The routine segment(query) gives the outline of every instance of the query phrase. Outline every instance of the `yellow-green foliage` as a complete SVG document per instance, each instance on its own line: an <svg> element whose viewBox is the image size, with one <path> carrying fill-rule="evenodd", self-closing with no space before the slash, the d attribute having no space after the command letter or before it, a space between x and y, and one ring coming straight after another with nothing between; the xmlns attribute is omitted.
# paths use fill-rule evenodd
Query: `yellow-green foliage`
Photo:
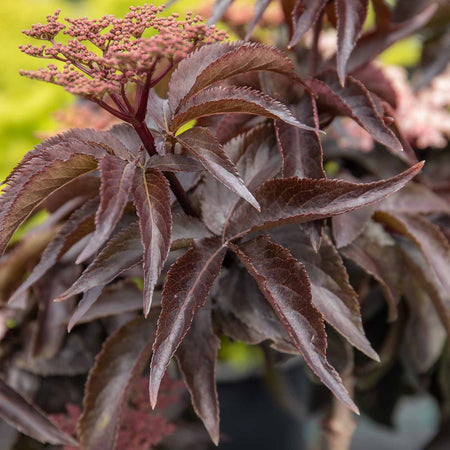
<svg viewBox="0 0 450 450"><path fill-rule="evenodd" d="M32 41L20 31L29 28L31 24L45 21L45 16L52 13L58 8L62 10L61 17L71 16L76 17L86 16L94 18L104 14L124 15L130 5L144 3L143 1L123 0L89 0L74 2L59 0L15 0L15 1L0 1L0 40L2 47L0 54L0 138L1 145L0 156L0 179L4 179L18 160L40 140L37 135L39 132L52 131L58 126L52 114L75 100L61 88L48 84L31 80L19 75L20 68L32 70L45 66L47 61L32 58L20 52L18 46ZM201 2L197 0L193 1L182 0L165 12L167 14L176 10L182 14ZM164 2L156 0L148 3L160 4Z"/></svg>
<svg viewBox="0 0 450 450"><path fill-rule="evenodd" d="M43 21L45 15L61 6L61 1L38 1L16 0L12 2L0 2L0 40L2 44L0 55L0 140L2 145L0 163L0 176L4 178L18 159L38 141L34 135L37 130L48 130L55 126L51 113L71 100L69 95L62 91L44 83L37 83L19 76L19 69L24 68L35 69L43 65L43 61L33 59L18 50L18 45L29 42L29 38L21 34L21 30L36 22Z"/></svg>

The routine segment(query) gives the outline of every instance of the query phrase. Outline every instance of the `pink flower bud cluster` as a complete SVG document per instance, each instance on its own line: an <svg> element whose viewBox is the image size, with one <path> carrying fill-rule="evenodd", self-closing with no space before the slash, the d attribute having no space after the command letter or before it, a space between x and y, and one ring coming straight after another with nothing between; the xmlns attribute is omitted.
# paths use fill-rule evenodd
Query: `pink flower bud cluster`
<svg viewBox="0 0 450 450"><path fill-rule="evenodd" d="M65 19L68 25L58 23L59 9L53 16L47 16L47 25L38 24L23 32L27 35L42 40L47 40L50 44L37 47L30 44L20 47L21 51L31 56L62 62L62 69L53 64L35 71L21 71L22 75L60 85L73 94L101 99L105 94L121 94L126 83L137 83L141 85L148 83L155 71L156 63L166 61L173 65L184 58L198 45L222 41L228 37L226 33L202 23L202 18L188 13L185 20L178 20L178 13L167 17L157 17L165 6L144 5L137 7L130 7L130 11L122 19L111 15L105 15L96 20L90 20L86 18ZM60 31L69 36L68 42L64 44L54 41ZM96 51L92 50L92 43Z"/></svg>
<svg viewBox="0 0 450 450"><path fill-rule="evenodd" d="M32 25L31 30L24 30L23 33L28 36L38 39L43 40L52 40L59 32L65 28L65 25L58 22L60 11L61 10L57 10L53 15L49 15L46 17L47 21L47 24L43 25L39 23Z"/></svg>

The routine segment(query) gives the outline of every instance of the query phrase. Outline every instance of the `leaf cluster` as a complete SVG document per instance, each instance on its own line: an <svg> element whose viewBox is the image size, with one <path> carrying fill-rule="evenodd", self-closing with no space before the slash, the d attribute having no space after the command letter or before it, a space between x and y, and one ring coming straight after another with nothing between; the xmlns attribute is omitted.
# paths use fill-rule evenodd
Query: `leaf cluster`
<svg viewBox="0 0 450 450"><path fill-rule="evenodd" d="M150 361L149 391L152 408L157 404L159 387L171 360L175 358L190 394L195 413L201 418L214 443L219 443L219 410L215 374L221 335L253 345L268 342L274 351L301 356L309 368L334 395L355 413L359 410L339 375L346 358L327 353L327 339L342 339L366 355L363 367L388 364L384 342L373 346L364 331L361 304L372 321L388 310L386 319L404 324L408 359L418 375L427 372L439 358L450 327L450 244L448 183L433 163L420 174L423 164L394 121L397 93L373 59L388 46L425 25L436 9L418 1L417 12L401 12L405 2L399 0L393 10L383 1L373 0L377 20L373 29L363 33L369 0L326 1L282 2L292 59L276 47L243 41L197 46L154 88L136 92L136 105L148 101L144 117L130 105L125 91L121 102L125 122L105 131L74 129L45 140L28 153L8 177L0 202L0 245L3 252L17 229L42 209L50 214L46 222L7 250L0 272L4 308L21 308L23 323L37 305L39 310L31 343L31 354L22 364L41 373L59 369L61 361L49 369L48 361L63 352L66 326L74 337L80 325L116 316L131 318L106 340L89 374L78 432L81 448L114 448L121 411L128 398L130 383ZM2 381L5 399L0 414L5 420L45 443L74 444L72 440L43 419L43 415ZM342 116L354 121L379 144L371 154L339 148L322 130L337 125ZM325 18L337 29L337 54L325 60L316 46ZM363 286L380 286L387 305L370 309ZM327 177L323 162L336 161L341 168L334 178ZM310 28L315 35L308 53L299 42ZM217 1L212 20L217 19L230 2ZM248 31L257 23L269 2L258 2L257 14ZM405 321L400 321L405 302L410 312ZM136 276L143 279L142 293L135 284ZM134 317L142 306L144 317Z"/></svg>

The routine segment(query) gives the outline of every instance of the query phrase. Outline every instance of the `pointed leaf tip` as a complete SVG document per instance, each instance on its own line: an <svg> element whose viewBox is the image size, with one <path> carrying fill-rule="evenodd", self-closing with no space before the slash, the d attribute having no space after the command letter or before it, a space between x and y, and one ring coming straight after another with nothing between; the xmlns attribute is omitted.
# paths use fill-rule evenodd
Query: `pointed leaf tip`
<svg viewBox="0 0 450 450"><path fill-rule="evenodd" d="M262 212L258 214L244 202L234 212L227 228L226 238L232 240L254 231L273 228L290 223L300 223L327 218L361 208L380 201L403 187L421 171L424 162L420 162L401 173L391 178L370 183L353 183L341 180L299 178L295 177L269 180L262 185L254 192L261 206Z"/></svg>
<svg viewBox="0 0 450 450"><path fill-rule="evenodd" d="M184 148L195 156L212 176L222 183L229 189L244 199L249 203L258 211L260 211L260 205L243 181L236 167L225 152L223 148L216 138L208 129L201 127L193 127L180 135L176 138Z"/></svg>
<svg viewBox="0 0 450 450"><path fill-rule="evenodd" d="M176 356L178 365L190 394L194 410L203 423L213 442L217 445L219 440L219 405L216 382L216 364L218 351L220 347L220 340L213 331L210 305L208 304L197 312L190 329L177 351Z"/></svg>
<svg viewBox="0 0 450 450"><path fill-rule="evenodd" d="M327 346L325 328L322 314L313 306L310 280L302 263L294 258L288 249L272 242L268 236L260 236L237 246L230 243L230 248L234 251L247 270L256 282L288 334L293 344L309 366L334 395L357 414L358 409L345 388L338 373L328 362L326 358L326 350Z"/></svg>
<svg viewBox="0 0 450 450"><path fill-rule="evenodd" d="M152 407L156 406L159 387L169 362L189 330L196 310L204 306L215 279L219 275L226 249L219 238L206 238L196 244L176 261L170 268L162 297L162 307L158 322L157 335L153 347L153 353L150 370L150 400Z"/></svg>

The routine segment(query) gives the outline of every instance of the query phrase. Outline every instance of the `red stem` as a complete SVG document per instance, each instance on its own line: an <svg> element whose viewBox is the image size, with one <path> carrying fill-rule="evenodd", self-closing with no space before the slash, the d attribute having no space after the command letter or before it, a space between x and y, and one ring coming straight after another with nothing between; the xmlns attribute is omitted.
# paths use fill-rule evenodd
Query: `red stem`
<svg viewBox="0 0 450 450"><path fill-rule="evenodd" d="M126 122L130 123L131 121L131 116L115 109L109 105L105 102L93 96L86 95L85 98L98 104L99 106L107 111L111 114Z"/></svg>
<svg viewBox="0 0 450 450"><path fill-rule="evenodd" d="M142 121L145 119L145 114L147 109L147 105L149 93L152 86L152 76L158 62L160 59L159 57L155 59L152 65L148 71L144 86L138 84L136 93L137 95L137 101L136 116L137 120Z"/></svg>

